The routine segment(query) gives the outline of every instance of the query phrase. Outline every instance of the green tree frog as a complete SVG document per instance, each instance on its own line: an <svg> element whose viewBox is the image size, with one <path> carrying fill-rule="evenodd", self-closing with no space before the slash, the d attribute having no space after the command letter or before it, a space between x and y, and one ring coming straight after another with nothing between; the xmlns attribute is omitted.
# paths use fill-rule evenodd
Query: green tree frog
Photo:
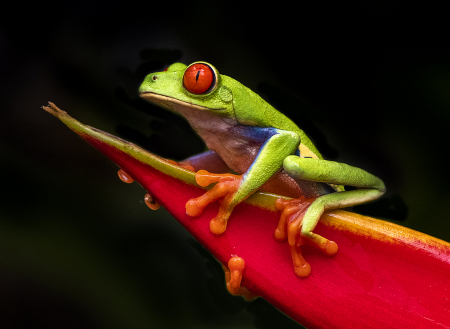
<svg viewBox="0 0 450 329"><path fill-rule="evenodd" d="M205 142L209 151L184 160L180 164L197 171L196 178L199 185L206 186L213 182L217 182L216 186L198 198L189 200L186 206L187 214L197 217L209 203L223 197L218 214L210 223L210 230L215 234L223 233L234 207L259 189L292 197L294 202L281 204L284 211L275 236L278 240L289 239L295 272L300 277L308 276L311 270L309 265L301 256L299 246L307 240L328 255L334 255L338 249L337 244L313 232L324 210L349 207L379 198L385 191L384 183L380 179L361 169L344 164L325 160L305 133L292 121L269 104L258 95L237 81L225 75L221 75L213 65L205 62L196 62L188 66L180 63L171 64L165 71L149 74L140 87L139 91L142 98L182 115ZM313 199L307 210L301 208L296 201L304 198ZM283 227L286 217L291 214L296 218L290 220L288 237ZM345 191L343 185L355 186L357 190Z"/></svg>

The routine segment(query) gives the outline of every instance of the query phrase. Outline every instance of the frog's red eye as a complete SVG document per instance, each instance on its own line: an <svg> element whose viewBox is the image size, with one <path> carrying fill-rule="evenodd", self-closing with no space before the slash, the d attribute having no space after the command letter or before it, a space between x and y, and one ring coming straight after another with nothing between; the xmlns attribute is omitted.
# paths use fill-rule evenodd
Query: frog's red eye
<svg viewBox="0 0 450 329"><path fill-rule="evenodd" d="M214 87L216 81L215 72L207 64L199 63L194 63L186 69L183 79L183 83L185 88L190 92L196 94L200 94L205 93L209 91Z"/></svg>

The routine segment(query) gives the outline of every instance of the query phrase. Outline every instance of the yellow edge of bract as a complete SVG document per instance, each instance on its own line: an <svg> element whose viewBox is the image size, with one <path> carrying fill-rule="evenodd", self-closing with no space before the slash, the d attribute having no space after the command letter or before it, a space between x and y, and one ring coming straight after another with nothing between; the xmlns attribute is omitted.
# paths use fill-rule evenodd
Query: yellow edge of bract
<svg viewBox="0 0 450 329"><path fill-rule="evenodd" d="M324 213L320 221L327 226L333 227L340 231L344 231L374 239L394 244L400 244L402 243L414 246L437 255L438 258L444 259L448 262L448 255L450 248L450 243L426 234L389 222L341 210L335 210ZM445 251L445 254L440 254L438 250Z"/></svg>

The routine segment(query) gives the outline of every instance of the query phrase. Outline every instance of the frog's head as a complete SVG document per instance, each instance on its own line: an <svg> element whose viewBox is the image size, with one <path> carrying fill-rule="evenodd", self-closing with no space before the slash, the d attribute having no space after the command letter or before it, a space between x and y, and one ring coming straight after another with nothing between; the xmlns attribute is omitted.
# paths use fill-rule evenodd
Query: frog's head
<svg viewBox="0 0 450 329"><path fill-rule="evenodd" d="M222 81L230 78L220 75L215 67L208 63L204 62L196 62L188 66L180 63L171 64L165 71L148 74L139 89L140 95L142 98L184 115L187 110L206 110L213 111L219 115L229 117L234 115L232 100L233 96L231 90Z"/></svg>

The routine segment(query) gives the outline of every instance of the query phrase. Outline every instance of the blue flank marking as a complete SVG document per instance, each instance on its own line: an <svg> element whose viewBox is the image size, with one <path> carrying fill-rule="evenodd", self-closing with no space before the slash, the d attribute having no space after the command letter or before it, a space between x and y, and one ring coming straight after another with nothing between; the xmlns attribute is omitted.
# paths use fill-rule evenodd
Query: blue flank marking
<svg viewBox="0 0 450 329"><path fill-rule="evenodd" d="M300 157L300 151L299 147L298 147L295 152L295 155L299 157Z"/></svg>
<svg viewBox="0 0 450 329"><path fill-rule="evenodd" d="M278 134L278 132L276 128L266 128L250 126L242 126L246 128L241 130L240 128L239 133L247 139L253 141L260 142L264 141L265 142L273 136L273 135Z"/></svg>
<svg viewBox="0 0 450 329"><path fill-rule="evenodd" d="M255 163L259 156L262 149L263 149L270 138L275 135L278 134L278 129L274 128L270 128L252 127L249 126L249 128L244 130L244 136L256 141L264 141L263 145L260 148L252 164L247 170L243 177L242 181L246 180L247 173L252 169L254 163Z"/></svg>

